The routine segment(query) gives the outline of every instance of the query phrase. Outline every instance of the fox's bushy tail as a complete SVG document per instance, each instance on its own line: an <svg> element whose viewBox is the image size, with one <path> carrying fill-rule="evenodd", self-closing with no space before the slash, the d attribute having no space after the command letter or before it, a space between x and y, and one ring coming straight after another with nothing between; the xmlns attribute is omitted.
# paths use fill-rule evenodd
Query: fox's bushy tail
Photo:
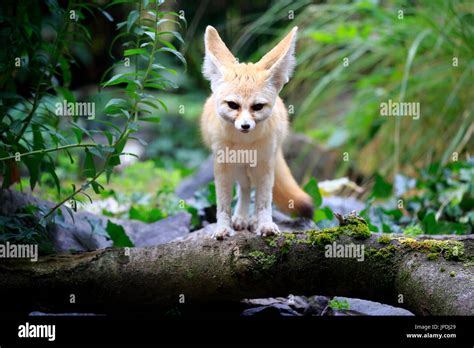
<svg viewBox="0 0 474 348"><path fill-rule="evenodd" d="M281 211L291 214L297 214L297 215L309 218L313 218L314 205L311 197L299 187L299 186L292 175L290 170L285 160L281 148L277 153L275 169L275 181L273 191L273 201Z"/></svg>

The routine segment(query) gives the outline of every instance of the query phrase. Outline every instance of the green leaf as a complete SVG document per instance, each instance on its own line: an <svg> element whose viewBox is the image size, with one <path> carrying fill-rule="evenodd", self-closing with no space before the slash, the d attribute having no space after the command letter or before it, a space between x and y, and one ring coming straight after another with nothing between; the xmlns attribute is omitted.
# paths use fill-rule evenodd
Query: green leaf
<svg viewBox="0 0 474 348"><path fill-rule="evenodd" d="M104 108L104 112L107 113L114 113L119 111L123 109L128 109L129 104L127 100L119 98L112 98L112 99L108 101Z"/></svg>
<svg viewBox="0 0 474 348"><path fill-rule="evenodd" d="M328 306L333 309L340 310L348 310L350 309L350 305L348 301L346 300L344 300L340 301L334 298L333 299L329 301Z"/></svg>
<svg viewBox="0 0 474 348"><path fill-rule="evenodd" d="M64 82L64 86L69 86L72 77L70 67L69 61L63 56L59 56L58 61L59 59L59 65L61 69L62 73L62 77Z"/></svg>
<svg viewBox="0 0 474 348"><path fill-rule="evenodd" d="M132 27L135 23L139 17L140 14L139 13L137 10L134 10L130 12L128 17L127 20L127 30L129 33Z"/></svg>
<svg viewBox="0 0 474 348"><path fill-rule="evenodd" d="M133 49L129 49L124 51L124 56L141 55L147 55L148 53L148 51L146 49L142 48L137 48Z"/></svg>
<svg viewBox="0 0 474 348"><path fill-rule="evenodd" d="M83 175L88 178L93 178L96 174L96 169L92 153L86 147L85 154L86 154L83 171Z"/></svg>
<svg viewBox="0 0 474 348"><path fill-rule="evenodd" d="M125 232L124 228L121 225L115 224L109 220L107 222L106 231L113 243L113 247L134 247L133 243Z"/></svg>
<svg viewBox="0 0 474 348"><path fill-rule="evenodd" d="M93 189L96 194L100 194L101 190L104 190L104 187L95 181L93 181L92 180L91 185Z"/></svg>
<svg viewBox="0 0 474 348"><path fill-rule="evenodd" d="M102 153L100 148L98 147L89 147L86 149L95 156L100 158L104 160L105 160L105 158Z"/></svg>
<svg viewBox="0 0 474 348"><path fill-rule="evenodd" d="M217 205L216 193L216 189L215 184L216 183L212 182L210 184L209 182L208 188L209 192L207 196L207 201L208 201L210 205Z"/></svg>
<svg viewBox="0 0 474 348"><path fill-rule="evenodd" d="M59 179L55 171L55 169L54 162L52 161L49 163L45 163L44 166L45 170L52 176L54 182L57 189L58 196L60 195L60 191L61 187L60 184Z"/></svg>
<svg viewBox="0 0 474 348"><path fill-rule="evenodd" d="M28 169L30 178L30 187L32 191L33 191L36 185L39 181L41 176L40 168L41 162L41 156L35 155L29 155L31 156L26 156L22 159Z"/></svg>
<svg viewBox="0 0 474 348"><path fill-rule="evenodd" d="M422 222L424 231L428 234L433 234L442 233L442 231L441 227L436 220L434 212L429 212L431 213L426 214L423 219Z"/></svg>
<svg viewBox="0 0 474 348"><path fill-rule="evenodd" d="M384 180L384 179L381 175L377 173L375 176L375 183L372 192L371 197L378 198L387 198L391 196L392 194L392 185Z"/></svg>
<svg viewBox="0 0 474 348"><path fill-rule="evenodd" d="M181 53L176 50L172 49L168 47L163 47L159 49L156 51L161 52L169 52L176 56L183 64L186 68L187 64L186 61L184 57Z"/></svg>
<svg viewBox="0 0 474 348"><path fill-rule="evenodd" d="M313 219L315 223L319 222L323 220L332 220L334 217L333 213L330 208L326 207L323 208L319 209L318 209L314 211L314 214Z"/></svg>
<svg viewBox="0 0 474 348"><path fill-rule="evenodd" d="M160 121L160 117L158 116L146 116L148 117L143 117L138 120L140 121L156 123L159 123Z"/></svg>
<svg viewBox="0 0 474 348"><path fill-rule="evenodd" d="M319 208L321 206L322 202L322 198L318 185L317 180L313 177L311 177L311 178L308 182L304 187L304 191L308 193L312 198L315 206L315 208Z"/></svg>
<svg viewBox="0 0 474 348"><path fill-rule="evenodd" d="M163 35L170 34L172 35L179 41L183 44L184 44L184 41L180 33L175 31L161 31L163 32L159 32L158 35Z"/></svg>
<svg viewBox="0 0 474 348"><path fill-rule="evenodd" d="M200 222L199 212L198 209L192 206L190 206L186 205L186 211L192 215L191 222L191 224L193 228L197 228L199 226Z"/></svg>
<svg viewBox="0 0 474 348"><path fill-rule="evenodd" d="M111 86L116 85L123 83L129 84L134 82L133 78L132 80L127 77L133 77L137 76L133 73L120 73L113 76L107 81L103 83L103 87Z"/></svg>
<svg viewBox="0 0 474 348"><path fill-rule="evenodd" d="M44 149L44 141L39 125L35 124L32 125L33 137L33 149L35 150L39 150Z"/></svg>
<svg viewBox="0 0 474 348"><path fill-rule="evenodd" d="M160 209L156 208L147 209L146 207L142 206L137 206L139 207L132 206L129 211L129 217L130 219L142 221L148 223L152 223L160 220L164 218L164 214L163 213Z"/></svg>

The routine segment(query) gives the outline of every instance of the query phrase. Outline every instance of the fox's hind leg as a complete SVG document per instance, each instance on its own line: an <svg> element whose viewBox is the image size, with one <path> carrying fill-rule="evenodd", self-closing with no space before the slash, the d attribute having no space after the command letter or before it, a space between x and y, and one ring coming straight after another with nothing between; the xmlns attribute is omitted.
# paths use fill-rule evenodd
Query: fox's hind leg
<svg viewBox="0 0 474 348"><path fill-rule="evenodd" d="M251 183L244 166L236 170L236 180L238 184L238 199L235 212L232 218L232 225L235 230L238 231L244 230L248 228L249 210L250 203Z"/></svg>

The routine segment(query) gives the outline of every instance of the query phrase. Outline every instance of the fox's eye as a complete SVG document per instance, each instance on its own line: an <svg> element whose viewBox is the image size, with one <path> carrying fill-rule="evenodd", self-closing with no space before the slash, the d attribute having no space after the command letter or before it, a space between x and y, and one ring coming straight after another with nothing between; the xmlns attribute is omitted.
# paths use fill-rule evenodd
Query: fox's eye
<svg viewBox="0 0 474 348"><path fill-rule="evenodd" d="M252 106L252 110L257 111L261 110L264 106L264 104L258 103L260 104L255 104Z"/></svg>
<svg viewBox="0 0 474 348"><path fill-rule="evenodd" d="M239 109L240 106L238 106L240 105L234 102L230 101L226 103L228 104L228 105L231 109L235 110Z"/></svg>

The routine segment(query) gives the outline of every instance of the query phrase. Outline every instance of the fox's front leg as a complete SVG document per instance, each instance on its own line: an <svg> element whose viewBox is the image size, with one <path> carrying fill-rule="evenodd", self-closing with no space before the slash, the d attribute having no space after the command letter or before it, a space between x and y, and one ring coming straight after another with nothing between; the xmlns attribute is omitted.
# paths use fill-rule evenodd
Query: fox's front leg
<svg viewBox="0 0 474 348"><path fill-rule="evenodd" d="M214 162L214 172L216 189L217 207L216 217L217 219L217 225L213 237L217 239L222 239L227 236L235 234L231 226L231 215L232 189L234 180L233 171L230 164Z"/></svg>
<svg viewBox="0 0 474 348"><path fill-rule="evenodd" d="M235 212L232 218L232 224L233 228L237 231L245 230L248 226L249 211L250 201L251 185L250 180L247 174L245 167L239 167L236 173L236 180L238 184L238 199L236 207Z"/></svg>
<svg viewBox="0 0 474 348"><path fill-rule="evenodd" d="M266 162L260 161L258 164L256 172L256 201L255 210L257 221L256 233L263 236L273 235L279 233L278 226L273 222L272 215L272 193L274 182L274 160L270 160Z"/></svg>

